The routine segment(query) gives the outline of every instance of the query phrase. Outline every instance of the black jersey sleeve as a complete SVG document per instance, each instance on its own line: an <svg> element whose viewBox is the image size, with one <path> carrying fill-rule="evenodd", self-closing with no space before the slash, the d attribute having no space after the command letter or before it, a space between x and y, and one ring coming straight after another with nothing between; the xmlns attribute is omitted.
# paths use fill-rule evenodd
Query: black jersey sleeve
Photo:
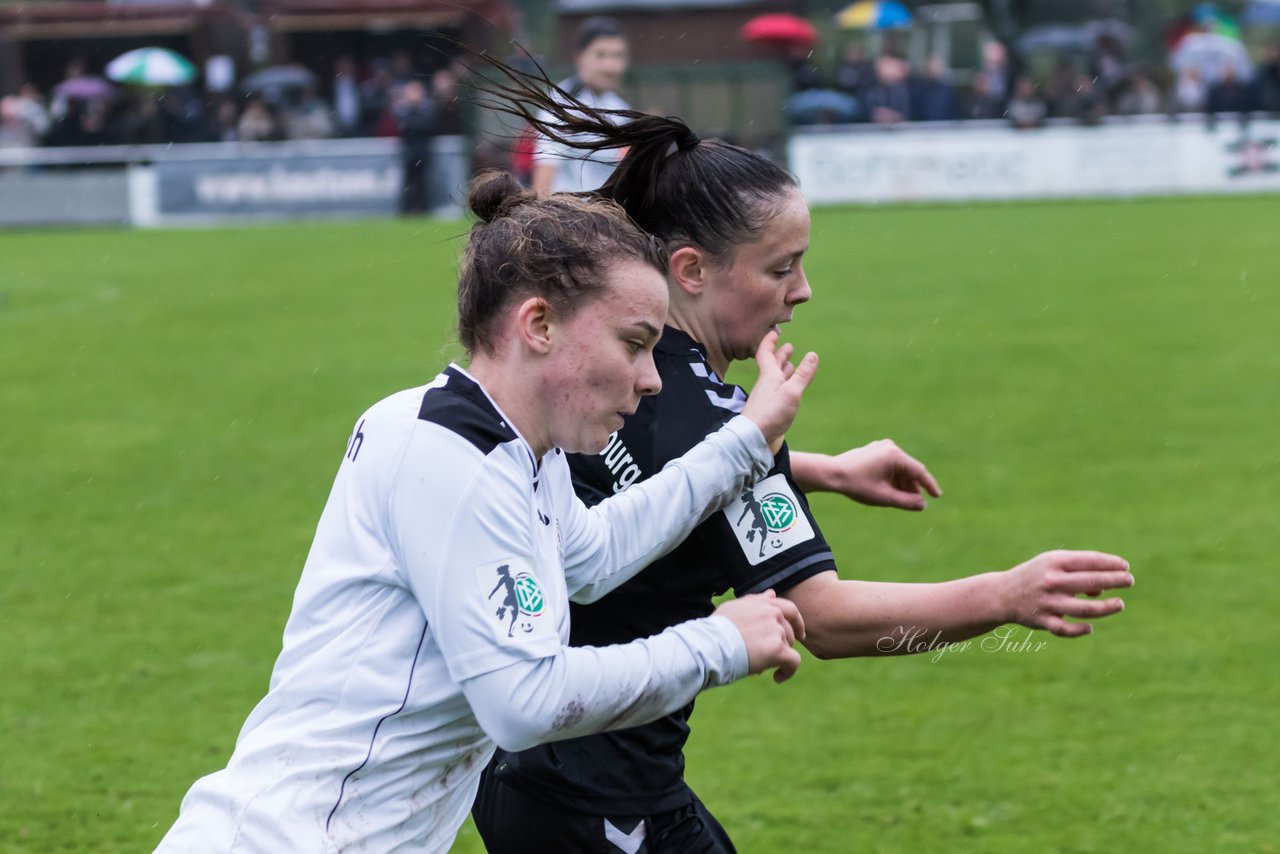
<svg viewBox="0 0 1280 854"><path fill-rule="evenodd" d="M784 444L771 472L726 508L710 517L695 531L708 553L717 556L720 569L737 596L772 589L781 592L820 572L836 569L833 554L810 510L806 496L791 477L788 451Z"/></svg>

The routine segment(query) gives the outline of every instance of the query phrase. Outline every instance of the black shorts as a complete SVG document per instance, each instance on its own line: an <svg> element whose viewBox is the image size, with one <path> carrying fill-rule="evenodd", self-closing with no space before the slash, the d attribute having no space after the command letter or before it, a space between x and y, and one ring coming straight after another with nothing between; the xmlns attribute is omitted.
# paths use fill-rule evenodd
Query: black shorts
<svg viewBox="0 0 1280 854"><path fill-rule="evenodd" d="M657 854L736 854L736 850L722 827L690 789L690 804L672 811L655 815L589 815L570 811L537 798L503 779L503 764L489 766L482 776L472 812L473 818L489 854Z"/></svg>

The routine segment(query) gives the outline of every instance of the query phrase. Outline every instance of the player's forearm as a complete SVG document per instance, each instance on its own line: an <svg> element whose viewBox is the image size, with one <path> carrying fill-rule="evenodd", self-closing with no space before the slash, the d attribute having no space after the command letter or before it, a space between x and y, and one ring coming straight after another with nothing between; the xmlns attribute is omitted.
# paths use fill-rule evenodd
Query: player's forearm
<svg viewBox="0 0 1280 854"><path fill-rule="evenodd" d="M805 493L824 491L833 491L833 487L830 482L828 467L832 458L828 455L824 454L804 452L792 450L789 454L792 478Z"/></svg>
<svg viewBox="0 0 1280 854"><path fill-rule="evenodd" d="M481 727L505 750L523 750L541 743L645 724L688 704L700 690L737 680L748 673L748 657L741 634L726 618L715 616L681 624L650 638L616 646L566 648L554 657L521 662L464 681L464 692Z"/></svg>
<svg viewBox="0 0 1280 854"><path fill-rule="evenodd" d="M940 644L956 642L987 633L1013 618L1004 598L1005 573L992 572L940 583L922 584L854 581L839 581L814 602L800 603L807 630L805 646L820 658L916 654L930 651Z"/></svg>
<svg viewBox="0 0 1280 854"><path fill-rule="evenodd" d="M574 536L565 554L565 572L574 602L585 603L598 600L687 538L697 525L740 495L745 488L767 474L774 460L759 429L748 419L740 415L653 476L604 501L582 514L585 537Z"/></svg>

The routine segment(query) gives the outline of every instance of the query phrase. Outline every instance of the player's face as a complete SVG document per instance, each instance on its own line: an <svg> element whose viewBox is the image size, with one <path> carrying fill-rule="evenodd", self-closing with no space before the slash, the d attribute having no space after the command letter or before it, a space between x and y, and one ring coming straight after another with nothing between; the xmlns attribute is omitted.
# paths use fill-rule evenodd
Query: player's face
<svg viewBox="0 0 1280 854"><path fill-rule="evenodd" d="M614 36L596 38L576 55L575 63L577 75L584 85L596 92L613 91L617 89L626 70L629 59L627 43L623 38Z"/></svg>
<svg viewBox="0 0 1280 854"><path fill-rule="evenodd" d="M812 292L802 267L802 257L808 246L810 233L809 211L798 189L791 188L778 212L765 226L759 238L738 246L726 263L710 265L707 289L710 327L719 351L730 361L752 358L761 340L773 328L791 320L795 307L811 298Z"/></svg>
<svg viewBox="0 0 1280 854"><path fill-rule="evenodd" d="M668 307L668 295L664 276L646 263L629 260L607 271L608 287L603 295L587 303L566 320L552 324L553 347L547 367L548 408L552 444L567 451L594 454L602 450L611 434L622 427L625 416L635 413L642 396L656 394L662 386L653 360L653 348L661 334Z"/></svg>

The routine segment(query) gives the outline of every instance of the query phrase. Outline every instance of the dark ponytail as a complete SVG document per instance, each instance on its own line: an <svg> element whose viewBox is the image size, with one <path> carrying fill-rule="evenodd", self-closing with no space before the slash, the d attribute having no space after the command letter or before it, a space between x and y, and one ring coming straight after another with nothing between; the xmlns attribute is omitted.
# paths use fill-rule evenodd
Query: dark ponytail
<svg viewBox="0 0 1280 854"><path fill-rule="evenodd" d="M658 117L630 110L608 110L590 107L552 82L539 66L536 73L523 72L486 55L478 60L497 73L490 75L473 68L487 96L482 105L521 119L557 143L589 153L609 149L628 148L627 154L598 193L619 203L640 227L664 240L670 248L690 244L717 257L730 254L736 246L757 237L797 184L789 173L763 156L719 139L702 140L677 117Z"/></svg>

